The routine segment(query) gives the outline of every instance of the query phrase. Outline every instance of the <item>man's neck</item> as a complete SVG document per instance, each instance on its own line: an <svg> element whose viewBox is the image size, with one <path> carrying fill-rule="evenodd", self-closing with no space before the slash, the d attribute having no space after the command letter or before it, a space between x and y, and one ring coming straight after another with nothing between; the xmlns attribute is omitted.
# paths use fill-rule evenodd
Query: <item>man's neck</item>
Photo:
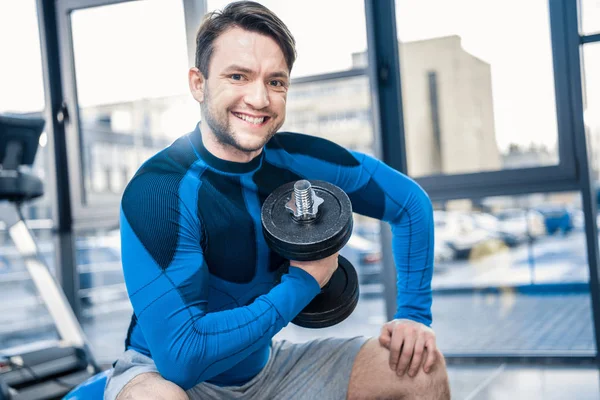
<svg viewBox="0 0 600 400"><path fill-rule="evenodd" d="M218 141L215 135L205 121L200 122L200 129L202 136L202 141L205 148L213 155L218 158L223 160L241 163L245 163L249 162L256 157L262 152L262 148L253 152L247 152L241 151L229 145L224 144Z"/></svg>

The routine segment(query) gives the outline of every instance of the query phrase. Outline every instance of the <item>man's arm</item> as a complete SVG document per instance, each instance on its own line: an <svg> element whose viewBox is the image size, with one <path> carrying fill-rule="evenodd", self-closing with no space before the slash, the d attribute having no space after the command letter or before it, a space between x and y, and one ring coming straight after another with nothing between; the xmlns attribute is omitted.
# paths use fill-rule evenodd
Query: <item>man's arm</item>
<svg viewBox="0 0 600 400"><path fill-rule="evenodd" d="M433 271L434 226L432 205L427 195L413 180L389 167L380 161L360 153L353 153L368 176L361 179L367 181L350 194L357 212L389 222L393 232L392 245L397 274L397 310L393 320L383 325L379 340L381 344L389 350L389 366L401 377L406 373L412 377L416 376L421 365L426 373L430 372L438 355L435 333L430 327L432 320L431 310L432 298L431 283Z"/></svg>
<svg viewBox="0 0 600 400"><path fill-rule="evenodd" d="M427 195L415 181L391 168L384 163L364 154L353 152L363 171L353 171L357 178L358 188L348 193L355 212L388 222L392 229L392 247L397 273L397 309L394 318L413 320L430 326L432 322L431 307L432 300L431 283L433 270L434 226L432 204Z"/></svg>
<svg viewBox="0 0 600 400"><path fill-rule="evenodd" d="M431 285L433 261L434 231L432 205L426 193L413 180L374 158L358 152L352 152L328 140L312 136L284 132L276 135L268 147L267 161L277 167L289 170L304 179L314 179L328 181L342 188L350 197L354 212L391 223L393 235L392 244L397 273L397 286L398 290L396 318L406 318L428 325L432 323L431 310Z"/></svg>
<svg viewBox="0 0 600 400"><path fill-rule="evenodd" d="M198 215L195 209L196 199L181 193L196 193L200 181L192 179L180 180L147 174L134 178L124 194L121 210L122 260L126 285L134 311L157 367L162 376L183 388L188 389L230 368L259 348L269 343L274 335L292 320L319 292L319 285L313 277L301 269L292 267L279 285L247 306L219 312L207 313L209 271L203 256Z"/></svg>

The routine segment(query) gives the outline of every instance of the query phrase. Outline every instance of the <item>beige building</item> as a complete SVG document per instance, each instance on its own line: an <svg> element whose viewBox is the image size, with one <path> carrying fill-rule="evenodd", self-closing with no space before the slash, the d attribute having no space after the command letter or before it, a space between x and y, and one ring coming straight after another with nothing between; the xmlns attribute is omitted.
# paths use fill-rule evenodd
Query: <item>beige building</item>
<svg viewBox="0 0 600 400"><path fill-rule="evenodd" d="M458 35L400 44L404 118L409 172L412 177L443 173L450 174L496 170L503 168L495 136L490 66L463 50ZM284 129L327 137L348 148L371 152L373 137L371 120L369 83L367 77L355 77L338 80L303 84L291 88L288 103L288 119ZM365 52L353 54L353 62L355 69L367 66L367 56Z"/></svg>

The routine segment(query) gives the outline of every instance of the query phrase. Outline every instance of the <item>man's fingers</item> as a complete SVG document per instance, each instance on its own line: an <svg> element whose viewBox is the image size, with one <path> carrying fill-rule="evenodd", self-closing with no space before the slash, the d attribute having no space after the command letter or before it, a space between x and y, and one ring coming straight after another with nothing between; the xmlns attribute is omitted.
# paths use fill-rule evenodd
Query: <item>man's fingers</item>
<svg viewBox="0 0 600 400"><path fill-rule="evenodd" d="M396 371L398 376L403 376L407 369L410 363L413 353L416 340L415 336L410 335L405 337L403 344L402 350Z"/></svg>
<svg viewBox="0 0 600 400"><path fill-rule="evenodd" d="M390 353L389 363L391 369L395 371L399 362L401 347L402 349L404 339L403 335L396 332L391 337L391 341L389 349Z"/></svg>
<svg viewBox="0 0 600 400"><path fill-rule="evenodd" d="M391 332L387 325L384 325L381 330L380 336L379 337L379 341L382 346L389 349L391 342Z"/></svg>
<svg viewBox="0 0 600 400"><path fill-rule="evenodd" d="M391 339L389 335L382 335L379 337L379 341L381 345L382 346L389 349L391 341Z"/></svg>
<svg viewBox="0 0 600 400"><path fill-rule="evenodd" d="M408 375L412 377L416 376L421 365L423 359L423 355L425 348L425 338L421 334L417 339L415 345L411 363L410 364Z"/></svg>
<svg viewBox="0 0 600 400"><path fill-rule="evenodd" d="M424 364L424 371L425 373L429 373L434 364L436 363L437 359L437 348L435 342L435 340L430 340L426 342L427 356L426 360Z"/></svg>

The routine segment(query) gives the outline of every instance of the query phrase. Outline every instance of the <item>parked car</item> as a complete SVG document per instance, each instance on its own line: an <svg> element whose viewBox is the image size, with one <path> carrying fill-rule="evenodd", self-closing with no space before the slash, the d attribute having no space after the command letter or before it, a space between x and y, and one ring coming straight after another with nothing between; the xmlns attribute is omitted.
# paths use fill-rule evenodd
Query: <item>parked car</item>
<svg viewBox="0 0 600 400"><path fill-rule="evenodd" d="M356 233L353 233L345 247L340 251L340 255L349 260L356 269L359 277L359 282L361 285L372 284L381 284L382 261L381 246L379 242L372 241L368 240Z"/></svg>
<svg viewBox="0 0 600 400"><path fill-rule="evenodd" d="M498 230L500 232L512 234L519 243L530 239L535 240L543 236L547 233L543 215L539 212L535 210L529 210L513 208L500 211L495 214L499 221Z"/></svg>
<svg viewBox="0 0 600 400"><path fill-rule="evenodd" d="M381 239L380 222L375 222L373 223L368 223L356 224L354 228L355 234L375 243L379 243ZM434 260L437 262L449 261L455 259L456 253L443 239L435 237L434 254Z"/></svg>
<svg viewBox="0 0 600 400"><path fill-rule="evenodd" d="M455 253L456 258L467 258L478 257L481 255L486 255L499 249L500 241L488 231L476 225L473 219L469 213L457 211L439 211L434 211L435 231L435 235L436 241L447 244Z"/></svg>
<svg viewBox="0 0 600 400"><path fill-rule="evenodd" d="M543 216L546 229L549 234L554 234L558 232L565 234L571 232L574 228L574 223L572 214L565 206L548 204L536 208Z"/></svg>
<svg viewBox="0 0 600 400"><path fill-rule="evenodd" d="M499 219L495 216L488 213L479 212L477 213L470 214L476 226L487 231L491 236L496 237L509 247L514 247L524 242L526 238L526 235L520 235L509 231L503 230L503 227Z"/></svg>

